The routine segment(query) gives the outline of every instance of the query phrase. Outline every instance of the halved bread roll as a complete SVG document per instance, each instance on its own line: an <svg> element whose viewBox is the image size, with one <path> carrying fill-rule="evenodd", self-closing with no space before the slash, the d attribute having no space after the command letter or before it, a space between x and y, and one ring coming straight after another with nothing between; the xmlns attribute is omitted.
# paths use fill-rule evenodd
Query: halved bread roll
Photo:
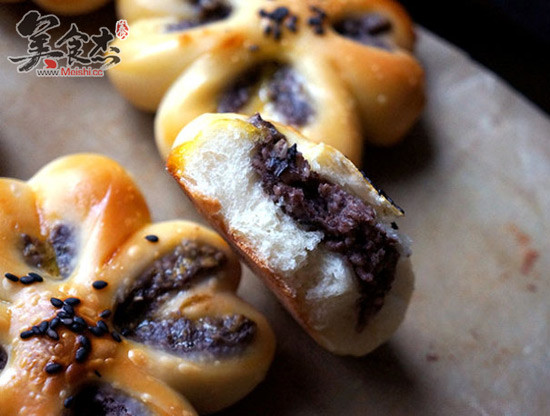
<svg viewBox="0 0 550 416"><path fill-rule="evenodd" d="M320 345L336 354L364 355L387 340L403 320L412 292L414 279L409 259L408 239L398 232L394 220L404 213L371 185L347 158L332 147L307 140L292 128L267 122L257 115L250 118L234 114L204 114L181 130L168 159L168 169L199 210L241 255L250 267L260 276L302 326Z"/></svg>

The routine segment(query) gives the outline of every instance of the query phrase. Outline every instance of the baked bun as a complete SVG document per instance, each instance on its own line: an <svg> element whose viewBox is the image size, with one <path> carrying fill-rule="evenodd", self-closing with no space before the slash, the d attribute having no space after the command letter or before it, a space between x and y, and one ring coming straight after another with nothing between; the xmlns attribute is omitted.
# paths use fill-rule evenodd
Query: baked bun
<svg viewBox="0 0 550 416"><path fill-rule="evenodd" d="M335 146L356 164L360 163L364 139L376 145L390 145L398 141L417 119L424 104L423 71L411 52L414 41L412 22L402 8L392 0L304 1L281 0L276 2L261 0L211 0L182 3L165 1L146 6L141 2L120 2L121 17L131 19L131 36L123 41L115 41L113 45L120 48L121 63L108 71L109 77L122 94L139 108L154 111L159 107L155 125L155 135L160 152L165 158L181 128L196 117L206 112L236 112L250 115L260 111L265 117L299 128L307 137Z"/></svg>
<svg viewBox="0 0 550 416"><path fill-rule="evenodd" d="M144 18L170 16L177 16L183 19L196 16L199 9L211 9L216 8L219 1L215 0L158 0L154 1L146 0L116 0L117 15L131 22Z"/></svg>
<svg viewBox="0 0 550 416"><path fill-rule="evenodd" d="M307 140L292 128L262 120L259 114L250 118L233 114L206 114L188 124L180 133L168 158L168 169L199 210L240 254L251 268L260 276L302 326L320 345L337 354L363 355L374 349L389 338L403 320L413 289L413 277L409 259L408 239L397 231L396 220L403 212L370 184L348 159L332 147Z"/></svg>
<svg viewBox="0 0 550 416"><path fill-rule="evenodd" d="M33 0L33 2L47 11L62 15L73 15L89 13L107 4L111 0ZM0 2L7 2L11 3L25 1L23 0L0 0Z"/></svg>
<svg viewBox="0 0 550 416"><path fill-rule="evenodd" d="M2 416L23 415L43 416L115 414L182 416L214 412L239 400L263 380L274 353L274 335L263 316L235 295L240 277L240 265L227 244L215 233L191 222L177 221L152 224L144 199L127 173L111 159L93 155L77 155L59 159L46 166L27 183L9 179L0 179L0 346L0 407Z"/></svg>

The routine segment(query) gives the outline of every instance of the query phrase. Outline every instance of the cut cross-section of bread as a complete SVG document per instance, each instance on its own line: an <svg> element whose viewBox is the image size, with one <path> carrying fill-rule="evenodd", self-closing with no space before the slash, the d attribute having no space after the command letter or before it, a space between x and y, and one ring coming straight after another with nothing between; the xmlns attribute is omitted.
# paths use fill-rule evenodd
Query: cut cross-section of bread
<svg viewBox="0 0 550 416"><path fill-rule="evenodd" d="M180 132L168 160L168 169L199 210L241 255L248 265L260 276L302 326L320 345L337 354L364 355L388 340L402 322L412 293L414 277L410 265L408 239L398 231L395 220L404 213L389 198L377 191L349 160L332 147L307 140L292 128L267 122L257 115L250 118L233 114L207 114L197 118Z"/></svg>

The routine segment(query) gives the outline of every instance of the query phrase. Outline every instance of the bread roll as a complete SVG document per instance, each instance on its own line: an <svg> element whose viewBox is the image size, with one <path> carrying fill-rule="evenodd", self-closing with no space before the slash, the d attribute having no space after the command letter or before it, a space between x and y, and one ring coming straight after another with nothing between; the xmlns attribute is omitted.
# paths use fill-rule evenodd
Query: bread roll
<svg viewBox="0 0 550 416"><path fill-rule="evenodd" d="M272 360L275 346L273 334L264 316L235 295L240 279L240 265L235 255L219 235L195 223L176 221L152 224L145 201L129 175L115 161L96 155L74 155L53 161L27 182L0 178L0 387L0 412L2 416L29 415L33 416L118 414L176 416L215 412L234 403L248 393L263 379Z"/></svg>
<svg viewBox="0 0 550 416"><path fill-rule="evenodd" d="M118 4L120 16L130 21L131 36L124 40L115 40L112 46L120 48L120 63L106 72L114 85L131 103L144 110L158 111L155 123L155 135L159 152L165 159L180 129L202 113L231 112L251 115L258 112L271 119L297 128L313 140L328 143L359 165L365 142L388 147L398 142L418 119L424 104L424 75L422 67L412 53L415 38L412 21L403 8L394 0L349 0L311 1L280 0L273 2L262 0L217 0L186 2L176 0L148 1L121 0Z"/></svg>
<svg viewBox="0 0 550 416"><path fill-rule="evenodd" d="M168 158L168 169L199 210L239 253L251 268L260 276L300 324L320 345L336 354L363 355L385 342L395 331L403 319L413 290L413 275L408 257L410 253L407 237L398 232L394 221L404 213L381 193L340 153L330 146L311 142L291 128L266 122L258 115L251 118L233 114L207 114L197 118L181 131Z"/></svg>

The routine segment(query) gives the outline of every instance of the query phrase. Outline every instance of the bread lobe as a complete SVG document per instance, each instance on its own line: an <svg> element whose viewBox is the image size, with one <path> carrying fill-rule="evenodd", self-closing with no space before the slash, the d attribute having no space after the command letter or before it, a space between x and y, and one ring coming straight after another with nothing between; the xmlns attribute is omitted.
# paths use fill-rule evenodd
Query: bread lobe
<svg viewBox="0 0 550 416"><path fill-rule="evenodd" d="M342 155L329 146L311 143L290 128L275 123L275 128L287 138L289 149L295 145L313 171L370 207L378 222L374 225L387 234L388 240L397 241L395 246L401 257L395 263L395 279L385 294L383 305L367 321L362 331L357 331L358 303L361 288L352 265L341 253L330 251L324 241L326 232L306 228L284 211L279 200L273 201L262 187L261 176L254 171L253 161L258 145L265 137L265 133L240 115L203 115L182 130L168 161L168 168L198 208L238 251L255 272L261 276L298 321L319 344L335 353L342 354L363 355L388 339L402 320L412 291L413 279L407 255L406 241L389 224L403 213L376 191Z"/></svg>

